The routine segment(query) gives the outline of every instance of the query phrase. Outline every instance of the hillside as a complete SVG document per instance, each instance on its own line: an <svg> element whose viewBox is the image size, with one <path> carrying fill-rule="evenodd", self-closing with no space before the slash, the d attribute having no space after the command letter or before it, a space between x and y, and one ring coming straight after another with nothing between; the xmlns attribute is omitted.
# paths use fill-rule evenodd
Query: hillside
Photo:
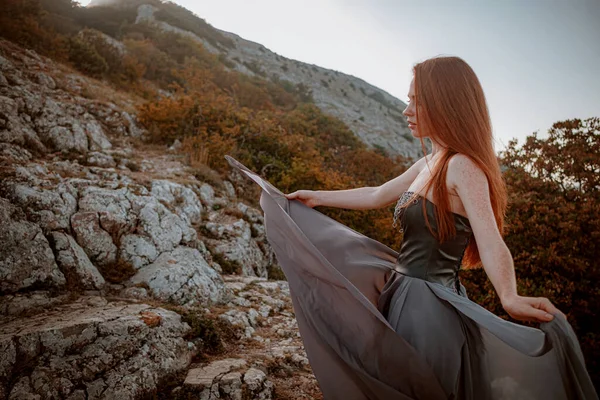
<svg viewBox="0 0 600 400"><path fill-rule="evenodd" d="M155 0L117 0L85 9L68 0L8 0L0 17L0 220L0 398L63 398L176 399L200 398L320 399L320 393L302 347L287 286L265 234L258 189L229 168L222 155L232 155L285 192L301 189L339 189L378 185L404 172L407 159L365 144L349 124L323 110L319 103L342 75L316 67L329 87L299 80L304 75L317 73L312 66L278 65L277 55L212 26L180 7ZM522 147L512 141L500 159L509 194L505 241L513 256L520 294L547 297L566 313L579 338L596 385L600 380L600 286L600 241L600 118L556 122L545 138L530 136ZM403 234L392 227L393 206L363 211L319 207L319 211L392 248L399 249ZM461 269L460 276L471 299L503 318L509 319L483 269ZM286 78L270 78L267 65L294 72ZM356 80L355 102L366 101Z"/></svg>
<svg viewBox="0 0 600 400"><path fill-rule="evenodd" d="M200 41L207 50L216 55L230 68L249 75L261 77L274 81L286 81L296 85L301 84L310 89L315 104L326 113L340 119L367 144L384 149L391 154L398 154L412 158L418 158L422 153L420 143L412 136L402 112L405 108L406 104L380 89L356 77L298 61L285 58L269 50L263 45L246 40L235 34L213 28L208 25L203 29L192 29L204 23L183 8L173 5L167 7L163 5L153 6L145 3L138 8L137 22L148 22L164 30L181 33Z"/></svg>
<svg viewBox="0 0 600 400"><path fill-rule="evenodd" d="M220 398L317 399L321 396L300 340L287 285L266 239L256 189L222 165L224 154L232 154L286 190L301 186L339 187L380 182L404 168L381 151L370 151L340 120L322 113L304 86L270 81L231 70L196 41L138 21L126 2L116 7L81 9L67 1L13 2L10 17L0 15L0 35L12 40L0 39L0 208L3 222L0 274L0 398L158 398L179 399L220 394ZM380 227L392 223L388 209L352 215L333 212L333 217L346 218L348 224L392 242L398 239Z"/></svg>
<svg viewBox="0 0 600 400"><path fill-rule="evenodd" d="M146 131L137 123L132 106L135 100L75 71L0 38L0 244L0 399L28 398L51 399L185 399L219 394L221 399L252 398L319 398L320 394L300 341L287 286L266 240L262 214L256 207L256 192L236 173L221 177L213 170L186 165L185 156L143 141Z"/></svg>

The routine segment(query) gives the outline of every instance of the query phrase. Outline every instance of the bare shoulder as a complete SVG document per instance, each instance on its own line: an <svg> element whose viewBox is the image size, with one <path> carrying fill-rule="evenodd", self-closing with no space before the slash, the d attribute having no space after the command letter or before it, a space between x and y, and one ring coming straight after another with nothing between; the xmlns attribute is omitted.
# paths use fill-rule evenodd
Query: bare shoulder
<svg viewBox="0 0 600 400"><path fill-rule="evenodd" d="M492 208L488 181L484 171L470 158L462 154L457 154L448 161L447 178L447 184L456 191L461 201L473 228L478 242L492 243L487 240L492 237L496 239L499 237L497 225L495 222L494 212Z"/></svg>
<svg viewBox="0 0 600 400"><path fill-rule="evenodd" d="M450 187L458 191L462 188L465 189L478 187L487 189L488 182L484 172L470 157L460 153L451 157L448 162L447 177L447 181Z"/></svg>
<svg viewBox="0 0 600 400"><path fill-rule="evenodd" d="M456 190L471 224L479 249L489 249L503 242L496 220L490 197L489 183L483 169L478 166L472 159L465 155L461 154L456 154L448 161L447 178L447 184ZM486 261L482 258L485 266Z"/></svg>

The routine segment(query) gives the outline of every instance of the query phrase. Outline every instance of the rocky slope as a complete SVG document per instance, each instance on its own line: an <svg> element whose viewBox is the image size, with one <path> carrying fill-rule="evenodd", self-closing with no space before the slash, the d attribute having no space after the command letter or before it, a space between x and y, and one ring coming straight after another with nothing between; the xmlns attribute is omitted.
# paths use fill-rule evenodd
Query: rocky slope
<svg viewBox="0 0 600 400"><path fill-rule="evenodd" d="M208 27L227 41L228 45L223 45L205 36L200 36L172 25L155 16L160 7L148 4L139 5L137 21L151 23L163 30L176 32L200 41L206 49L215 54L230 68L249 75L254 75L275 81L286 81L296 85L301 84L311 91L315 104L325 112L341 120L368 145L383 148L391 154L397 154L416 159L422 156L421 144L412 135L402 111L406 108L406 104L382 90L356 77L310 64L286 58L271 51L264 46L244 39L235 34Z"/></svg>
<svg viewBox="0 0 600 400"><path fill-rule="evenodd" d="M219 398L226 399L321 398L298 335L286 281L267 279L279 270L266 240L262 214L245 199L243 178L234 172L223 182L210 171L189 169L174 147L170 150L144 143L145 132L136 124L135 100L0 38L0 378L0 399L64 399Z"/></svg>

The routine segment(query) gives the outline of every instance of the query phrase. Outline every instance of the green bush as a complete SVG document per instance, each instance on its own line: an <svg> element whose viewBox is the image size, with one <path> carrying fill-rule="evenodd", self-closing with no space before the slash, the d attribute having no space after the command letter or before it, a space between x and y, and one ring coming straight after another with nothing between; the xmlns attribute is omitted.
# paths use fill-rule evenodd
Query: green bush
<svg viewBox="0 0 600 400"><path fill-rule="evenodd" d="M109 71L109 66L105 59L98 53L94 47L82 40L76 37L72 37L69 42L69 61L73 63L77 69L91 76L100 77Z"/></svg>

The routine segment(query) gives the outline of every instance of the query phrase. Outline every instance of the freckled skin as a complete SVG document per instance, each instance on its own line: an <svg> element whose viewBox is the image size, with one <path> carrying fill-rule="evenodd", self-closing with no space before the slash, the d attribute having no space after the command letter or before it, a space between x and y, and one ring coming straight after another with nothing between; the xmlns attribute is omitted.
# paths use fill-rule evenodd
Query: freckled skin
<svg viewBox="0 0 600 400"><path fill-rule="evenodd" d="M455 190L460 198L471 225L479 249L482 263L487 274L501 299L517 293L516 281L512 256L499 231L495 220L490 198L487 178L481 169L466 156L460 154L451 158L448 165L447 180L449 186Z"/></svg>
<svg viewBox="0 0 600 400"><path fill-rule="evenodd" d="M457 154L448 161L446 183L450 197L450 211L463 215L469 219L478 248L483 266L499 297L504 308L510 316L518 320L543 322L552 320L554 315L563 314L545 297L527 297L518 295L514 267L513 258L498 229L492 208L487 178L482 170L464 154ZM432 201L431 193L423 194L421 190L430 178L433 167L444 144L431 138L432 144L432 152L414 163L409 169L399 176L377 187L364 187L352 189L332 191L322 191L300 190L285 196L289 199L297 199L310 207L325 206L352 209L373 209L385 207L396 202L400 193L407 191L417 192ZM410 85L408 96L410 100L403 113L410 123L416 123L416 108L414 100L414 78ZM414 138L429 137L422 127L409 125Z"/></svg>
<svg viewBox="0 0 600 400"><path fill-rule="evenodd" d="M469 219L478 248L483 266L499 297L505 309L513 318L528 321L547 321L552 319L554 314L559 313L565 316L546 298L540 297L534 298L517 295L517 289L513 258L498 229L495 219L489 193L488 181L483 171L467 157L458 153L449 160L446 179L446 183L450 197L450 211L463 215ZM422 159L414 165L421 164L416 176L407 189L402 189L419 192L431 176L431 168L425 163L421 163ZM410 101L403 113L409 122L416 122L416 108L414 100L414 78L410 85L408 96ZM431 138L432 142L432 153L424 158L427 162L436 160L436 155L445 145ZM409 126L414 137L427 137L428 135L418 126ZM432 201L431 194L420 193ZM392 190L397 190L400 185L396 185Z"/></svg>

